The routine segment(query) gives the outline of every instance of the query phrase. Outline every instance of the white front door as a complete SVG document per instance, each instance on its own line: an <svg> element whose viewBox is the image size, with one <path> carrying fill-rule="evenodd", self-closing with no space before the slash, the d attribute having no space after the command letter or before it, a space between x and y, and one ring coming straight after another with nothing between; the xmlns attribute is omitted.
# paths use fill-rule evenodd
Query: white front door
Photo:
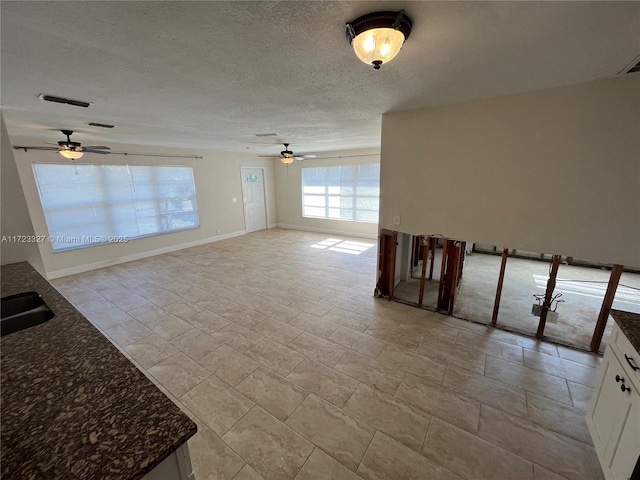
<svg viewBox="0 0 640 480"><path fill-rule="evenodd" d="M259 167L241 167L241 171L243 184L245 227L247 232L251 232L267 228L264 179L264 169Z"/></svg>

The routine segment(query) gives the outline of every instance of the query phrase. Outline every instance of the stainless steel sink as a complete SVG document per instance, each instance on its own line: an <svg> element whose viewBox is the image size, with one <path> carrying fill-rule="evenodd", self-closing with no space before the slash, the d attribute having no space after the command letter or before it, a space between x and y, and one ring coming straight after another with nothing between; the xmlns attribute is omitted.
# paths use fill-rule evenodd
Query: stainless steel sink
<svg viewBox="0 0 640 480"><path fill-rule="evenodd" d="M4 336L9 334L44 323L54 317L55 315L46 304L40 295L36 292L31 291L0 298L0 336Z"/></svg>

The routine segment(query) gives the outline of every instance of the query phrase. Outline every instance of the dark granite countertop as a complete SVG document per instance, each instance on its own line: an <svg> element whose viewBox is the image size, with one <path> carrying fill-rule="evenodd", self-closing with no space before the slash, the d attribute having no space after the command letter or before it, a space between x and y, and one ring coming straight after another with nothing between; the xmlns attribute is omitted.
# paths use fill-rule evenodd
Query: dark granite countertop
<svg viewBox="0 0 640 480"><path fill-rule="evenodd" d="M1 370L0 380L1 436L1 475L4 480L24 479L138 479L150 471L196 433L197 426L52 286L27 263L1 266L1 296L28 291L38 291L56 316L46 323L2 337L0 344Z"/></svg>
<svg viewBox="0 0 640 480"><path fill-rule="evenodd" d="M609 312L637 352L640 354L640 314L613 309Z"/></svg>

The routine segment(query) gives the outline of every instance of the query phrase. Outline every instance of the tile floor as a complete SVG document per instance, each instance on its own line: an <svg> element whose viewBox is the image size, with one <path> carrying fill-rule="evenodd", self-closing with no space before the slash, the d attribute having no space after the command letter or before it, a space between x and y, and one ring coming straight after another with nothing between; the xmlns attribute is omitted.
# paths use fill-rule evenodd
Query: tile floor
<svg viewBox="0 0 640 480"><path fill-rule="evenodd" d="M297 231L274 229L55 280L53 284L198 424L199 432L188 442L197 479L483 479L555 479L586 480L603 478L583 419L601 358L374 297L376 242Z"/></svg>

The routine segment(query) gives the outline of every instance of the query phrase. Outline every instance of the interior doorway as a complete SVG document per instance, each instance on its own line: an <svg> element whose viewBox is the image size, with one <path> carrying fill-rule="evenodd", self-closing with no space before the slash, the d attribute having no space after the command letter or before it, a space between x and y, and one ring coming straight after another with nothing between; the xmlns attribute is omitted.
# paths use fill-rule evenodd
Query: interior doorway
<svg viewBox="0 0 640 480"><path fill-rule="evenodd" d="M265 184L264 186L265 172L263 167L241 167L241 172L243 188L244 218L245 216L245 228L247 232L252 232L265 229L267 228L267 216L265 192Z"/></svg>

